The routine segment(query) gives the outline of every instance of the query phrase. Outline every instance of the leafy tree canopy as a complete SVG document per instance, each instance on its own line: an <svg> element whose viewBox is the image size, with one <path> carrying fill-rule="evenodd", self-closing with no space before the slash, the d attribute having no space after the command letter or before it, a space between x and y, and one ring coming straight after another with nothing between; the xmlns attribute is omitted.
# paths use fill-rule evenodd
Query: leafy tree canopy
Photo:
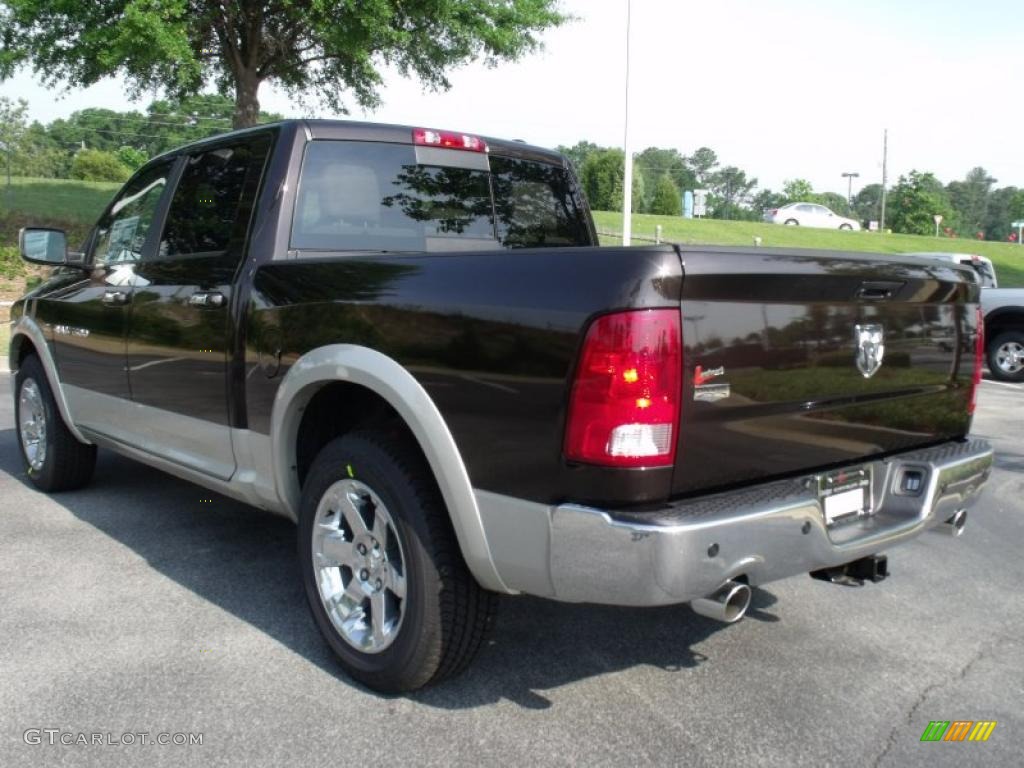
<svg viewBox="0 0 1024 768"><path fill-rule="evenodd" d="M901 176L897 184L888 196L887 215L887 223L895 232L924 235L933 234L935 229L934 215L939 214L947 221L951 219L953 210L945 190L941 184L932 173L913 170L906 176Z"/></svg>
<svg viewBox="0 0 1024 768"><path fill-rule="evenodd" d="M136 97L145 91L161 89L176 99L198 93L210 82L235 101L233 120L236 128L256 124L259 113L258 90L262 82L272 81L297 98L310 92L329 109L346 114L348 96L362 108L378 105L383 66L392 66L404 77L416 77L430 89L448 89L448 70L480 57L488 64L517 59L539 46L539 33L566 20L554 0L118 0L6 0L0 8L0 80L9 77L17 67L28 64L47 85L88 86L114 74L126 77Z"/></svg>
<svg viewBox="0 0 1024 768"><path fill-rule="evenodd" d="M650 206L650 213L664 215L681 215L681 198L676 186L671 178L666 174L660 177L655 187Z"/></svg>

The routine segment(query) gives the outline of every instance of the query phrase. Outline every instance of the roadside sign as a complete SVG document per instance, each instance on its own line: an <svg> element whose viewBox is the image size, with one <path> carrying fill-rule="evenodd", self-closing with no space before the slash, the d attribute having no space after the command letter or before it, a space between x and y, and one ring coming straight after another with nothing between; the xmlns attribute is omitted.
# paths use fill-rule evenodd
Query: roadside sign
<svg viewBox="0 0 1024 768"><path fill-rule="evenodd" d="M703 189L693 190L694 203L693 204L693 215L696 217L702 217L707 215L707 202L708 190Z"/></svg>

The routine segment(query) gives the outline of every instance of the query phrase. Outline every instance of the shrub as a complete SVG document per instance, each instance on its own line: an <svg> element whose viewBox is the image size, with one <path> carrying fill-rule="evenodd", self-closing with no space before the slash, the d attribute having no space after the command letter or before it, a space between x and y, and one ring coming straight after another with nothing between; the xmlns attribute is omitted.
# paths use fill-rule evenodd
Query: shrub
<svg viewBox="0 0 1024 768"><path fill-rule="evenodd" d="M130 176L131 171L115 154L100 150L82 149L75 154L72 162L70 174L72 178L91 181L104 181L123 182Z"/></svg>

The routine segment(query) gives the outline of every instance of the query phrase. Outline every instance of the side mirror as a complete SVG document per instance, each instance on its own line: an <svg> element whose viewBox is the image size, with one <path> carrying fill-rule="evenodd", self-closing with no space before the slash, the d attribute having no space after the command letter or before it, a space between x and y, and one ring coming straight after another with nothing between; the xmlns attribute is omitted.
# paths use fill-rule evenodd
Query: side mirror
<svg viewBox="0 0 1024 768"><path fill-rule="evenodd" d="M22 258L31 263L49 266L61 266L69 263L66 234L63 230L47 228L22 228L19 233L19 248Z"/></svg>

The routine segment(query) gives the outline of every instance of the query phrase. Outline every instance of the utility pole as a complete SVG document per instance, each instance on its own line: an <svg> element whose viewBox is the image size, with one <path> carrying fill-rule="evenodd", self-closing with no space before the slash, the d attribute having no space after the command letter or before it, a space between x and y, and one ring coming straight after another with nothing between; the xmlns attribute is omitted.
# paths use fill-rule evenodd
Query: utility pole
<svg viewBox="0 0 1024 768"><path fill-rule="evenodd" d="M625 78L624 160L623 223L623 245L628 247L631 243L631 220L633 161L629 137L629 80L631 0L627 0L626 5L627 14L626 25L626 55Z"/></svg>
<svg viewBox="0 0 1024 768"><path fill-rule="evenodd" d="M852 182L854 178L859 178L859 172L845 172L841 174L842 177L847 178L848 182L848 203L852 209Z"/></svg>
<svg viewBox="0 0 1024 768"><path fill-rule="evenodd" d="M887 129L884 129L883 138L883 156L882 179L881 207L880 222L879 229L880 233L884 233L885 229L886 208L887 196Z"/></svg>

